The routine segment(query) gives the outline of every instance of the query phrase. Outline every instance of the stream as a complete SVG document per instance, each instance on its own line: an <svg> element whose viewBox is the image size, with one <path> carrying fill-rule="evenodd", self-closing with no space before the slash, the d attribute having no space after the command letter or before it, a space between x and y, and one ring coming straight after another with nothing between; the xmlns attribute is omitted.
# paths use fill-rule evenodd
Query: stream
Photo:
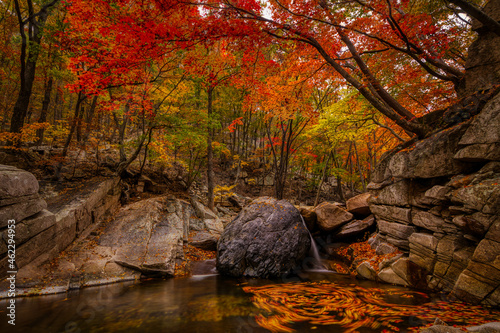
<svg viewBox="0 0 500 333"><path fill-rule="evenodd" d="M380 332L392 324L403 332L412 326L419 326L433 320L440 311L461 311L457 319L470 318L455 304L449 304L450 309L444 309L449 305L438 297L433 297L405 288L354 279L348 276L325 271L300 272L278 280L256 279L233 279L217 275L212 260L198 263L193 269L193 277L162 280L155 279L138 282L126 282L77 290L64 294L20 298L16 298L16 327L8 325L4 317L0 322L0 332L211 332L268 332L272 331L323 332L348 332L363 322L372 323L358 328L357 332ZM7 300L0 300L0 317L6 316ZM495 312L491 315L498 320L499 313ZM475 312L484 310L473 308ZM345 320L339 325L339 319ZM428 317L427 322L421 317Z"/></svg>

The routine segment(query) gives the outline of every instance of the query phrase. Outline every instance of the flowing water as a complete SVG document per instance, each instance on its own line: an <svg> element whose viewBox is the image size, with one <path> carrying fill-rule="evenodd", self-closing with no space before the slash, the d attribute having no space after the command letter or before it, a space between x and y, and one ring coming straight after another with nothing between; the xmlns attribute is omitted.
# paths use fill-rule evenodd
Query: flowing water
<svg viewBox="0 0 500 333"><path fill-rule="evenodd" d="M309 253L311 261L310 259L307 263L307 265L310 270L325 270L325 268L323 264L315 241L306 224L304 219L302 215L300 215L303 225L308 232L310 237L311 245Z"/></svg>
<svg viewBox="0 0 500 333"><path fill-rule="evenodd" d="M258 279L229 279L213 273L213 261L198 264L195 268L199 274L193 277L123 283L87 288L62 294L16 299L16 327L7 324L6 313L7 300L0 300L0 332L94 332L205 332L284 332L294 330L298 332L349 332L355 326L372 321L370 325L361 326L357 332L380 332L392 324L404 331L409 327L424 324L426 316L431 321L437 316L443 316L448 307L459 314L459 318L469 318L463 309L405 288L384 285L366 281L360 281L336 273L299 272L276 280Z"/></svg>

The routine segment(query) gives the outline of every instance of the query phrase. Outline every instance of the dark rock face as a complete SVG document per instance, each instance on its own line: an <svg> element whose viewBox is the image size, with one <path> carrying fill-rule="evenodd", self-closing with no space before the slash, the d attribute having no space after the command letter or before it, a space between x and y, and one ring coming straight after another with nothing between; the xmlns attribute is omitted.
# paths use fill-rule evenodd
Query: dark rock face
<svg viewBox="0 0 500 333"><path fill-rule="evenodd" d="M218 243L217 252L217 268L220 273L231 276L270 277L276 277L287 273L305 257L310 247L310 236L303 223L299 212L293 205L283 200L279 201L268 197L263 197L255 200L249 205L245 207L235 219L227 225Z"/></svg>

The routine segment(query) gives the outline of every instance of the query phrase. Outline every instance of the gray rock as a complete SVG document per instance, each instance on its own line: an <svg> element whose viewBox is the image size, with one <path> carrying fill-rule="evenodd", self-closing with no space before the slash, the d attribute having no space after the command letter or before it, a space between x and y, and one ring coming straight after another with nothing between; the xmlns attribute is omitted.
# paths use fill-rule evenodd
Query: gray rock
<svg viewBox="0 0 500 333"><path fill-rule="evenodd" d="M391 265L392 270L401 278L405 281L409 281L408 274L409 257L403 257L401 258L400 258Z"/></svg>
<svg viewBox="0 0 500 333"><path fill-rule="evenodd" d="M38 193L39 189L39 185L37 180L33 174L29 172L19 169L4 165L0 165L0 199L33 195Z"/></svg>
<svg viewBox="0 0 500 333"><path fill-rule="evenodd" d="M472 259L475 261L487 264L492 266L496 268L500 272L500 243L496 241L487 239L484 239L480 241L475 250ZM500 281L500 276L498 278Z"/></svg>
<svg viewBox="0 0 500 333"><path fill-rule="evenodd" d="M10 197L2 199L0 199L0 207L6 206L21 202L38 199L40 198L40 196L37 192L36 194L34 194L18 197Z"/></svg>
<svg viewBox="0 0 500 333"><path fill-rule="evenodd" d="M500 143L500 94L498 94L486 104L480 114L474 118L474 120L460 140L459 144L464 145L483 144L496 143Z"/></svg>
<svg viewBox="0 0 500 333"><path fill-rule="evenodd" d="M416 231L416 227L405 225L400 223L386 222L388 221L379 220L378 223L379 231L384 234L390 235L396 238L403 239L407 239Z"/></svg>
<svg viewBox="0 0 500 333"><path fill-rule="evenodd" d="M438 241L433 235L421 233L414 233L409 237L410 245L410 255L409 257L412 262L423 268L429 272L432 272L437 259L436 250L438 243Z"/></svg>
<svg viewBox="0 0 500 333"><path fill-rule="evenodd" d="M108 225L98 242L101 247L113 249L114 255L111 260L123 266L140 272L147 275L162 275L169 276L173 275L175 268L175 260L182 257L183 221L174 213L162 213L167 204L167 199L159 197L137 202L123 208L115 218L113 222Z"/></svg>
<svg viewBox="0 0 500 333"><path fill-rule="evenodd" d="M467 146L461 149L455 154L454 159L462 161L471 162L476 162L489 161L491 160L496 161L500 160L500 143L492 143L488 144L475 144Z"/></svg>
<svg viewBox="0 0 500 333"><path fill-rule="evenodd" d="M422 333L463 333L463 332L460 328L456 328L451 326L439 325L435 325L421 331L419 332Z"/></svg>
<svg viewBox="0 0 500 333"><path fill-rule="evenodd" d="M410 224L411 218L411 208L403 208L394 206L380 205L371 205L371 210L377 219L378 220L383 220L403 223L404 224Z"/></svg>
<svg viewBox="0 0 500 333"><path fill-rule="evenodd" d="M438 243L438 241L433 235L425 233L413 233L409 238L410 243L413 244L432 250L430 251L435 251L437 247Z"/></svg>
<svg viewBox="0 0 500 333"><path fill-rule="evenodd" d="M466 208L485 213L486 214L496 214L500 213L500 187L494 184L500 183L500 175L497 177L484 180L479 183L472 184L468 186L459 188L451 193L451 198L453 202L460 203Z"/></svg>
<svg viewBox="0 0 500 333"><path fill-rule="evenodd" d="M370 197L370 193L363 193L347 200L346 203L346 207L347 211L355 215L359 215L364 216L370 215L371 213L368 201Z"/></svg>
<svg viewBox="0 0 500 333"><path fill-rule="evenodd" d="M296 208L286 201L280 201L267 197L263 197L255 200L243 209L240 213L225 229L218 243L217 252L217 269L222 274L233 276L274 277L287 273L301 262L311 246L309 233L303 223L300 214Z"/></svg>
<svg viewBox="0 0 500 333"><path fill-rule="evenodd" d="M387 283L404 286L408 286L408 282L403 279L397 274L394 272L392 268L388 267L380 271L379 275L378 273L378 278L383 281Z"/></svg>
<svg viewBox="0 0 500 333"><path fill-rule="evenodd" d="M397 248L394 246L386 243L382 243L378 245L376 249L376 254L379 255L384 255L393 253L397 251Z"/></svg>
<svg viewBox="0 0 500 333"><path fill-rule="evenodd" d="M490 216L480 213L477 213L469 215L462 215L454 217L452 221L454 225L466 233L478 237L483 238L493 222L494 218Z"/></svg>
<svg viewBox="0 0 500 333"><path fill-rule="evenodd" d="M386 242L393 245L402 250L409 250L409 241L406 239L401 239L392 237L388 235L386 237Z"/></svg>
<svg viewBox="0 0 500 333"><path fill-rule="evenodd" d="M379 271L387 267L392 267L390 266L404 256L403 255L402 253L401 253L385 259L380 262L378 267Z"/></svg>
<svg viewBox="0 0 500 333"><path fill-rule="evenodd" d="M393 156L388 165L388 170L391 176L397 178L405 178L409 174L410 170L409 171L410 165L410 157L408 151L400 151Z"/></svg>
<svg viewBox="0 0 500 333"><path fill-rule="evenodd" d="M224 229L224 226L221 220L222 219L217 218L215 219L205 219L203 220L206 230L211 233L216 237L219 237L222 233Z"/></svg>
<svg viewBox="0 0 500 333"><path fill-rule="evenodd" d="M433 199L439 201L445 201L447 200L446 195L451 190L448 186L435 185L430 189L425 192L425 196L431 199Z"/></svg>
<svg viewBox="0 0 500 333"><path fill-rule="evenodd" d="M488 333L496 333L500 332L500 322L492 322L481 325L468 327L466 328L468 332Z"/></svg>
<svg viewBox="0 0 500 333"><path fill-rule="evenodd" d="M299 206L298 209L303 218L306 225L311 232L315 227L317 222L317 217L313 206Z"/></svg>
<svg viewBox="0 0 500 333"><path fill-rule="evenodd" d="M348 212L334 204L326 202L324 202L314 208L317 218L317 223L319 228L325 231L332 231L338 228L347 223L353 219L353 214Z"/></svg>
<svg viewBox="0 0 500 333"><path fill-rule="evenodd" d="M445 222L443 219L425 211L418 210L414 209L412 213L412 223L415 225L429 230L438 232L442 230L442 227Z"/></svg>
<svg viewBox="0 0 500 333"><path fill-rule="evenodd" d="M391 185L387 186L380 190L374 190L370 191L371 195L370 202L372 204L382 205L399 206L407 206L410 204L409 195L409 180L401 180Z"/></svg>
<svg viewBox="0 0 500 333"><path fill-rule="evenodd" d="M28 217L32 216L44 210L47 206L45 200L38 198L2 207L0 210L0 228L3 228L7 226L9 220L15 220L17 223Z"/></svg>
<svg viewBox="0 0 500 333"><path fill-rule="evenodd" d="M217 239L213 234L206 232L197 232L190 241L191 245L202 249L215 251L217 248L218 237Z"/></svg>
<svg viewBox="0 0 500 333"><path fill-rule="evenodd" d="M366 279L371 280L376 280L377 274L375 270L372 266L370 262L366 261L365 261L359 265L356 269L358 275Z"/></svg>
<svg viewBox="0 0 500 333"><path fill-rule="evenodd" d="M468 172L473 169L473 164L456 160L454 157L458 148L458 143L461 137L467 128L466 124L462 124L451 128L446 131L439 132L423 140L416 143L414 148L409 151L408 172L401 177L410 178L431 178L454 175L464 172ZM401 154L406 154L406 152L401 152Z"/></svg>
<svg viewBox="0 0 500 333"><path fill-rule="evenodd" d="M193 197L191 197L191 203L195 211L198 218L203 219L217 219L218 217L216 213L212 211L207 207L205 206Z"/></svg>
<svg viewBox="0 0 500 333"><path fill-rule="evenodd" d="M386 239L380 234L378 233L374 233L367 241L367 242L374 250L380 243Z"/></svg>
<svg viewBox="0 0 500 333"><path fill-rule="evenodd" d="M30 239L36 236L45 230L53 226L56 220L55 215L50 212L46 210L42 210L41 212L16 224L15 243L17 247ZM3 236L5 241L7 242L7 233L5 232Z"/></svg>
<svg viewBox="0 0 500 333"><path fill-rule="evenodd" d="M369 230L375 223L375 219L373 215L371 215L366 218L362 220L356 220L349 222L341 227L338 232L334 233L334 238L339 239L361 235Z"/></svg>
<svg viewBox="0 0 500 333"><path fill-rule="evenodd" d="M453 292L456 296L463 300L476 304L480 302L492 292L496 288L490 284L479 280L473 276L471 276L475 274L466 269L459 277L454 287Z"/></svg>

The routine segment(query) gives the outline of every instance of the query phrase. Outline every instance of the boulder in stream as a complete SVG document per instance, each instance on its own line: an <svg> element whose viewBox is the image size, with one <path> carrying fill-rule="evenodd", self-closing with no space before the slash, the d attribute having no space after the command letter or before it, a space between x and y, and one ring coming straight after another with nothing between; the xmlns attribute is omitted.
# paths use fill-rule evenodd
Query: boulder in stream
<svg viewBox="0 0 500 333"><path fill-rule="evenodd" d="M310 235L303 222L298 210L288 202L283 200L279 201L269 197L262 197L253 201L250 205L246 206L234 220L227 225L219 241L217 249L217 269L222 274L231 276L270 277L275 277L285 274L298 265L308 252L311 244Z"/></svg>

